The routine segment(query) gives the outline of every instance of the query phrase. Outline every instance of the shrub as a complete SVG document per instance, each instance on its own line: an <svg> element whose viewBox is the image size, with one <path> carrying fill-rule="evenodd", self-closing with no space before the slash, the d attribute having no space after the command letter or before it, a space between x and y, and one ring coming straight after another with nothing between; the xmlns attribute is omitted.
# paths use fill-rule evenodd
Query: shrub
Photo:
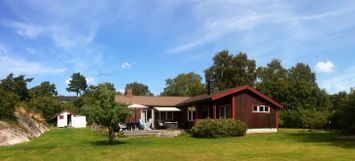
<svg viewBox="0 0 355 161"><path fill-rule="evenodd" d="M227 119L219 119L215 120L211 119L207 119L203 120L200 120L191 130L192 136L194 137L209 138L223 137L232 136L242 136L246 134L247 127L245 123L241 121L237 120Z"/></svg>
<svg viewBox="0 0 355 161"><path fill-rule="evenodd" d="M14 114L15 110L15 106L17 105L19 101L19 97L13 93L12 92L8 92L6 93L2 91L0 91L0 120L6 120L4 119L13 120L15 119Z"/></svg>

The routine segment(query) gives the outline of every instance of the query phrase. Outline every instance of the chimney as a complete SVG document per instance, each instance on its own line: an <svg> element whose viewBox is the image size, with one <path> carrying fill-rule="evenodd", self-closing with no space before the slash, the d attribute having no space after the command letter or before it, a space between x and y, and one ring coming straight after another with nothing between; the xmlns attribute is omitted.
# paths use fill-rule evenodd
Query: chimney
<svg viewBox="0 0 355 161"><path fill-rule="evenodd" d="M126 96L129 97L133 97L133 89L132 88L128 88L126 91Z"/></svg>
<svg viewBox="0 0 355 161"><path fill-rule="evenodd" d="M218 91L219 90L215 88L214 83L215 83L214 79L210 78L207 79L208 91L208 95L210 95Z"/></svg>

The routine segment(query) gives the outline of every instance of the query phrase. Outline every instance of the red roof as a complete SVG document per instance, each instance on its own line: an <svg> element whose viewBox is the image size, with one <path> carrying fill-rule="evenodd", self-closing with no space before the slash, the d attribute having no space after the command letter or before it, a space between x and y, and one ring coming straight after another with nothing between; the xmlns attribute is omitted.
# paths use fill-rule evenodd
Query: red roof
<svg viewBox="0 0 355 161"><path fill-rule="evenodd" d="M217 93L212 96L212 100L216 100L223 97L239 92L244 90L248 90L253 93L257 95L274 105L279 108L283 109L284 107L280 104L267 96L260 92L248 86L242 86L240 87L234 88L222 91Z"/></svg>

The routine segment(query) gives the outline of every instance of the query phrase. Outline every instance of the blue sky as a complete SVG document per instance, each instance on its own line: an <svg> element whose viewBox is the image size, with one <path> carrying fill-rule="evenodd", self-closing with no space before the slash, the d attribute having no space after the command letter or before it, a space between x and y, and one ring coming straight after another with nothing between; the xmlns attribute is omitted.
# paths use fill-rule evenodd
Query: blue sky
<svg viewBox="0 0 355 161"><path fill-rule="evenodd" d="M154 94L159 94L165 86L165 79L174 77L178 74L193 71L203 76L203 71L212 64L212 57L221 50L228 50L234 54L241 51L247 53L249 57L256 60L258 66L264 66L274 58L280 59L284 67L288 68L299 62L308 63L317 74L317 81L320 87L326 89L330 94L343 90L349 91L350 87L355 87L355 1L311 0L298 1L248 0L204 0L172 1L162 0L140 1L133 0L121 1L116 0L110 1L102 0L98 1L80 0L73 1L11 0L1 0L0 5L0 78L4 78L8 73L23 74L36 79L28 85L32 87L46 80L56 84L60 95L75 95L66 91L67 81L73 72L80 72L87 77L89 84L96 84L102 82L113 82L117 89L123 89L126 83L137 81L148 85Z"/></svg>

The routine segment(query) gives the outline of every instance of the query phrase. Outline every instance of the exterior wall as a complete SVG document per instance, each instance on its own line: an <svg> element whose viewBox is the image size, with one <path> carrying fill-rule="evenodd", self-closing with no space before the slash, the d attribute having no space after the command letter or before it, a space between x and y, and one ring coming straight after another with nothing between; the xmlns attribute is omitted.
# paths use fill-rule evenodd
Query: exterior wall
<svg viewBox="0 0 355 161"><path fill-rule="evenodd" d="M254 128L277 128L277 112L274 107L269 104L265 101L256 95L252 93L248 92L243 92L245 93L240 93L235 95L236 115L236 119L240 120L246 123L249 129ZM270 113L257 113L253 112L253 106L255 105L267 105L272 108L270 108Z"/></svg>
<svg viewBox="0 0 355 161"><path fill-rule="evenodd" d="M142 109L138 109L138 108L136 109L129 109L129 110L132 114L132 116L126 118L125 123L131 124L135 124L141 117L141 113Z"/></svg>
<svg viewBox="0 0 355 161"><path fill-rule="evenodd" d="M87 123L86 120L86 116L74 116L72 120L72 127L77 128L85 128Z"/></svg>
<svg viewBox="0 0 355 161"><path fill-rule="evenodd" d="M65 127L69 125L67 125L68 115L70 115L70 113L66 112L62 112L64 113L59 113L61 114L57 115L57 127ZM63 119L60 119L60 116L63 116Z"/></svg>

